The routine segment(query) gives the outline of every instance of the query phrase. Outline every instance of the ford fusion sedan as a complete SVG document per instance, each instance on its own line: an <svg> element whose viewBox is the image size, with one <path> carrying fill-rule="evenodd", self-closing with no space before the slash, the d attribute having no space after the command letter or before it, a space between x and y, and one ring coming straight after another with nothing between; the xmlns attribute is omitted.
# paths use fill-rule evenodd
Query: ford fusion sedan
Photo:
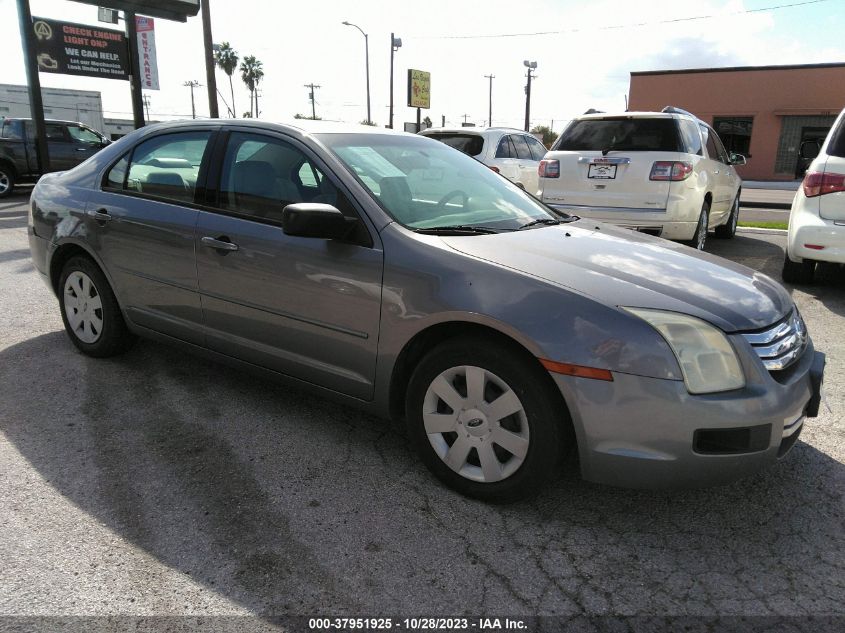
<svg viewBox="0 0 845 633"><path fill-rule="evenodd" d="M468 496L501 501L523 498L553 481L560 460L578 458L585 479L624 486L705 485L735 479L783 458L794 444L806 419L817 415L824 356L815 350L799 312L784 289L765 275L681 245L556 212L468 156L434 140L391 131L316 122L294 126L255 121L198 121L161 124L136 131L72 170L42 177L32 195L28 232L34 265L57 297L69 340L86 355L105 358L125 350L137 336L159 339L241 367L253 369L407 424L412 442L426 466L445 483Z"/></svg>

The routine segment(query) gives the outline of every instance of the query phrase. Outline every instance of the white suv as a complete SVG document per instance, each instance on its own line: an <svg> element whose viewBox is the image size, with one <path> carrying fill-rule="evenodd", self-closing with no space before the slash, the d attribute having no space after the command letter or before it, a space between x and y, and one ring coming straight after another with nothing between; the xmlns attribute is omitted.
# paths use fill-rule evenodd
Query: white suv
<svg viewBox="0 0 845 633"><path fill-rule="evenodd" d="M743 155L729 155L713 129L690 113L668 106L661 112L627 112L620 114L594 114L581 116L572 121L540 164L540 198L548 205L575 215L596 219L670 239L687 241L691 246L703 250L709 229L715 229L717 237L731 238L735 234L738 218L741 181L733 166L745 164Z"/></svg>
<svg viewBox="0 0 845 633"><path fill-rule="evenodd" d="M419 133L443 142L473 157L507 178L530 193L536 195L538 191L538 167L547 150L543 144L533 136L521 130L497 127L487 128L430 128Z"/></svg>
<svg viewBox="0 0 845 633"><path fill-rule="evenodd" d="M845 263L845 110L842 111L828 134L820 151L808 168L801 187L793 199L789 221L787 247L782 276L786 282L810 283L813 279L817 262Z"/></svg>

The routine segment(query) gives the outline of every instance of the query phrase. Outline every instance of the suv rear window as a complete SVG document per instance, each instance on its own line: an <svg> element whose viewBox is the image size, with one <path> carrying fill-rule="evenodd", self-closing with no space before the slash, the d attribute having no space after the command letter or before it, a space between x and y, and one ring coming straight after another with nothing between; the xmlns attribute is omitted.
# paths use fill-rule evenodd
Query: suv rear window
<svg viewBox="0 0 845 633"><path fill-rule="evenodd" d="M613 150L636 151L661 151L674 152L683 151L675 120L671 118L648 118L614 117L616 118L584 119L575 121L565 130L554 149L564 151L594 151Z"/></svg>
<svg viewBox="0 0 845 633"><path fill-rule="evenodd" d="M830 155L842 158L845 158L845 117L840 119L838 127L831 138L827 152Z"/></svg>
<svg viewBox="0 0 845 633"><path fill-rule="evenodd" d="M428 138L433 138L446 144L462 152L471 156L477 156L483 151L484 140L482 136L471 134L458 134L436 133L434 134L427 134Z"/></svg>

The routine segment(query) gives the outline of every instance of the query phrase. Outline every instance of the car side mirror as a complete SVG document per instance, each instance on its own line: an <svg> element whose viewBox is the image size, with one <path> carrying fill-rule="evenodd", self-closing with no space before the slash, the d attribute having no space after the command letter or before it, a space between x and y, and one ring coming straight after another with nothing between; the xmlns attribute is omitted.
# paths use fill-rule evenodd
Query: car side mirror
<svg viewBox="0 0 845 633"><path fill-rule="evenodd" d="M318 203L295 203L284 207L282 217L282 227L285 234L293 236L329 239L345 239L357 220L347 219L337 208L331 205Z"/></svg>
<svg viewBox="0 0 845 633"><path fill-rule="evenodd" d="M746 165L747 161L745 156L741 154L732 153L730 156L730 164L738 166Z"/></svg>
<svg viewBox="0 0 845 633"><path fill-rule="evenodd" d="M820 147L817 141L813 140L802 141L799 152L801 158L807 160L811 160L817 157L820 152Z"/></svg>

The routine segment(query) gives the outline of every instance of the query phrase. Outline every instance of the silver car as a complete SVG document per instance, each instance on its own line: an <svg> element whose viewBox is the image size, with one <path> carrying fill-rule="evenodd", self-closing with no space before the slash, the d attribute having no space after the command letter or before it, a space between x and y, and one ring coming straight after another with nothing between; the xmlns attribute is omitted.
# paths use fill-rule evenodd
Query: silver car
<svg viewBox="0 0 845 633"><path fill-rule="evenodd" d="M783 457L796 441L806 418L817 415L824 357L814 349L801 317L785 289L765 275L677 244L555 212L470 157L432 139L384 130L316 122L296 127L258 121L216 121L165 123L135 131L71 171L43 176L32 194L29 234L33 263L57 296L70 341L89 356L104 357L124 351L137 335L164 340L244 368L254 369L407 424L412 443L434 475L463 494L490 500L512 500L532 493L553 479L560 459L578 457L585 479L624 486L706 485L735 479Z"/></svg>

